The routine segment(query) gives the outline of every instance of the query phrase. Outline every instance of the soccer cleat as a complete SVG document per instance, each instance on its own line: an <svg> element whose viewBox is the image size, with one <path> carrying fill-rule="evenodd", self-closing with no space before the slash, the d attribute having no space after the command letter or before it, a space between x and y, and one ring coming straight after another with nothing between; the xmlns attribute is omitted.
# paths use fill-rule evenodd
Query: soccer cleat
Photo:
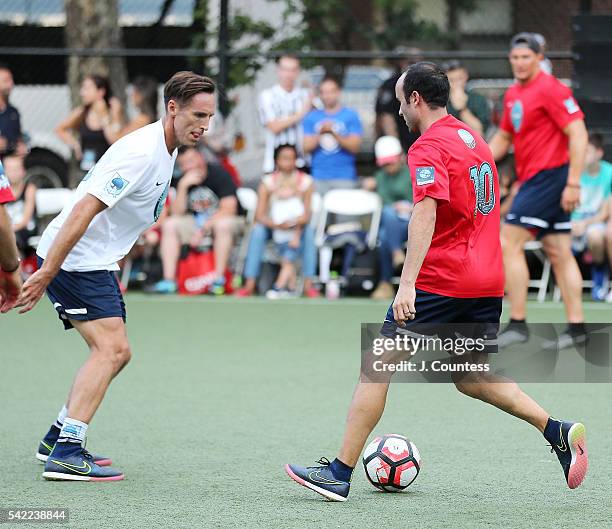
<svg viewBox="0 0 612 529"><path fill-rule="evenodd" d="M340 480L336 479L330 467L330 462L325 458L321 458L318 462L323 466L307 467L301 467L296 465L286 464L284 469L292 479L301 485L314 491L323 496L328 500L342 502L346 501L349 493L350 486L350 482Z"/></svg>
<svg viewBox="0 0 612 529"><path fill-rule="evenodd" d="M36 459L43 463L46 462L59 436L60 429L53 424L45 437L40 443L36 454L35 455ZM94 454L92 454L94 462L99 466L109 466L112 464L112 460L105 456Z"/></svg>
<svg viewBox="0 0 612 529"><path fill-rule="evenodd" d="M529 331L525 322L510 321L504 330L498 334L497 340L499 349L502 349L510 346L514 344L524 343L529 340Z"/></svg>
<svg viewBox="0 0 612 529"><path fill-rule="evenodd" d="M57 443L47 459L42 476L47 480L66 481L119 481L124 479L123 473L117 469L107 466L103 467L95 463L92 455L79 444L67 443ZM62 446L58 448L58 444L67 446Z"/></svg>
<svg viewBox="0 0 612 529"><path fill-rule="evenodd" d="M586 330L579 330L573 331L569 326L565 331L560 334L556 339L543 341L541 346L544 351L559 351L571 347L584 347L588 342L588 335Z"/></svg>
<svg viewBox="0 0 612 529"><path fill-rule="evenodd" d="M555 452L563 469L566 481L570 489L575 489L583 482L588 470L588 459L585 426L581 423L576 423L561 421L554 421L550 428L551 432L547 439L551 444L551 452Z"/></svg>

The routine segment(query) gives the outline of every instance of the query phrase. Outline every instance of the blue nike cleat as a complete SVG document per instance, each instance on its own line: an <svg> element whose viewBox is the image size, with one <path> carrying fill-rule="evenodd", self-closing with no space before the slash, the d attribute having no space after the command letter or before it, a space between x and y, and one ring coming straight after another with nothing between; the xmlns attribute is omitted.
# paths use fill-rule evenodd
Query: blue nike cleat
<svg viewBox="0 0 612 529"><path fill-rule="evenodd" d="M38 450L35 455L36 459L43 463L46 462L59 436L61 430L56 425L52 425L49 431L43 440L39 444ZM98 466L109 466L112 464L112 460L108 457L96 454L92 454L93 460Z"/></svg>
<svg viewBox="0 0 612 529"><path fill-rule="evenodd" d="M285 464L285 470L292 479L301 485L314 491L323 496L328 500L342 502L346 501L349 493L350 486L350 482L336 479L330 467L330 462L325 458L321 458L318 462L323 466L307 467L300 467L296 465Z"/></svg>
<svg viewBox="0 0 612 529"><path fill-rule="evenodd" d="M71 443L56 443L55 447L47 459L42 476L48 480L71 481L119 481L124 479L123 472L108 466L102 467L95 463L91 454L83 447L79 444Z"/></svg>
<svg viewBox="0 0 612 529"><path fill-rule="evenodd" d="M566 480L570 489L575 489L583 482L588 470L588 459L585 426L581 423L575 423L563 421L558 421L551 418L548 422L544 433L546 438L551 444L551 452L555 452L563 469Z"/></svg>

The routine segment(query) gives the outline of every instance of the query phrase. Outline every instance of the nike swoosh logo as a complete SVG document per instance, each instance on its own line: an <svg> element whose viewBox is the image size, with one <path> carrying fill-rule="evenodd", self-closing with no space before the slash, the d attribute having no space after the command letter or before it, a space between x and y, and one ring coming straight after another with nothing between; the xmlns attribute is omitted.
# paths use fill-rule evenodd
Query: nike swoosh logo
<svg viewBox="0 0 612 529"><path fill-rule="evenodd" d="M162 182L160 183L156 183L156 186L159 186L164 184L166 182Z"/></svg>
<svg viewBox="0 0 612 529"><path fill-rule="evenodd" d="M77 466L59 461L55 460L51 460L53 463L80 474L86 475L90 473L92 469L90 465L84 460L82 466Z"/></svg>
<svg viewBox="0 0 612 529"><path fill-rule="evenodd" d="M567 446L564 439L562 431L562 425L560 425L560 433L561 445L558 444L557 447L559 450L564 452L567 451Z"/></svg>
<svg viewBox="0 0 612 529"><path fill-rule="evenodd" d="M330 480L324 477L319 475L319 471L313 471L308 474L308 478L312 481L317 483L329 485L344 485L344 483L332 480Z"/></svg>
<svg viewBox="0 0 612 529"><path fill-rule="evenodd" d="M580 455L583 455L584 453L584 451L580 445L577 445L580 451Z"/></svg>

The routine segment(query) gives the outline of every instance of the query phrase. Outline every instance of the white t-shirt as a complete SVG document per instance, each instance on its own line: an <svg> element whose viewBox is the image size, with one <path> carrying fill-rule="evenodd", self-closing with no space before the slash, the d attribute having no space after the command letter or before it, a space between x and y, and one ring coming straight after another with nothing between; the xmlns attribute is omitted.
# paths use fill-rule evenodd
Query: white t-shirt
<svg viewBox="0 0 612 529"><path fill-rule="evenodd" d="M93 219L86 231L67 256L61 268L68 271L119 270L117 263L128 253L142 232L155 223L162 211L168 193L177 151L170 155L166 146L163 126L161 120L130 133L113 144L82 180L70 201L44 231L37 249L37 254L44 259L60 229L76 204L88 193L96 197L108 206Z"/></svg>
<svg viewBox="0 0 612 529"><path fill-rule="evenodd" d="M308 97L308 90L296 87L289 93L278 84L260 93L259 109L261 124L265 127L268 122L288 117L300 111ZM266 145L263 169L264 173L271 173L274 169L274 151L277 146L287 144L296 146L298 153L298 167L302 167L304 163L303 156L303 136L302 123L300 122L276 134L275 134L266 127L265 132Z"/></svg>

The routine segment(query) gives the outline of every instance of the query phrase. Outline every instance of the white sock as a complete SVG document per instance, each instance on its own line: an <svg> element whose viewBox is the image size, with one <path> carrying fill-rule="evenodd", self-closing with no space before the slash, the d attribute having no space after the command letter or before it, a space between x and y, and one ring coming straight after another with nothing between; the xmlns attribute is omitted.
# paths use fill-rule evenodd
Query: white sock
<svg viewBox="0 0 612 529"><path fill-rule="evenodd" d="M61 429L66 418L68 413L68 410L65 404L60 411L54 424L57 428Z"/></svg>
<svg viewBox="0 0 612 529"><path fill-rule="evenodd" d="M88 424L66 416L59 437L58 442L69 442L83 444L85 439L88 427Z"/></svg>

